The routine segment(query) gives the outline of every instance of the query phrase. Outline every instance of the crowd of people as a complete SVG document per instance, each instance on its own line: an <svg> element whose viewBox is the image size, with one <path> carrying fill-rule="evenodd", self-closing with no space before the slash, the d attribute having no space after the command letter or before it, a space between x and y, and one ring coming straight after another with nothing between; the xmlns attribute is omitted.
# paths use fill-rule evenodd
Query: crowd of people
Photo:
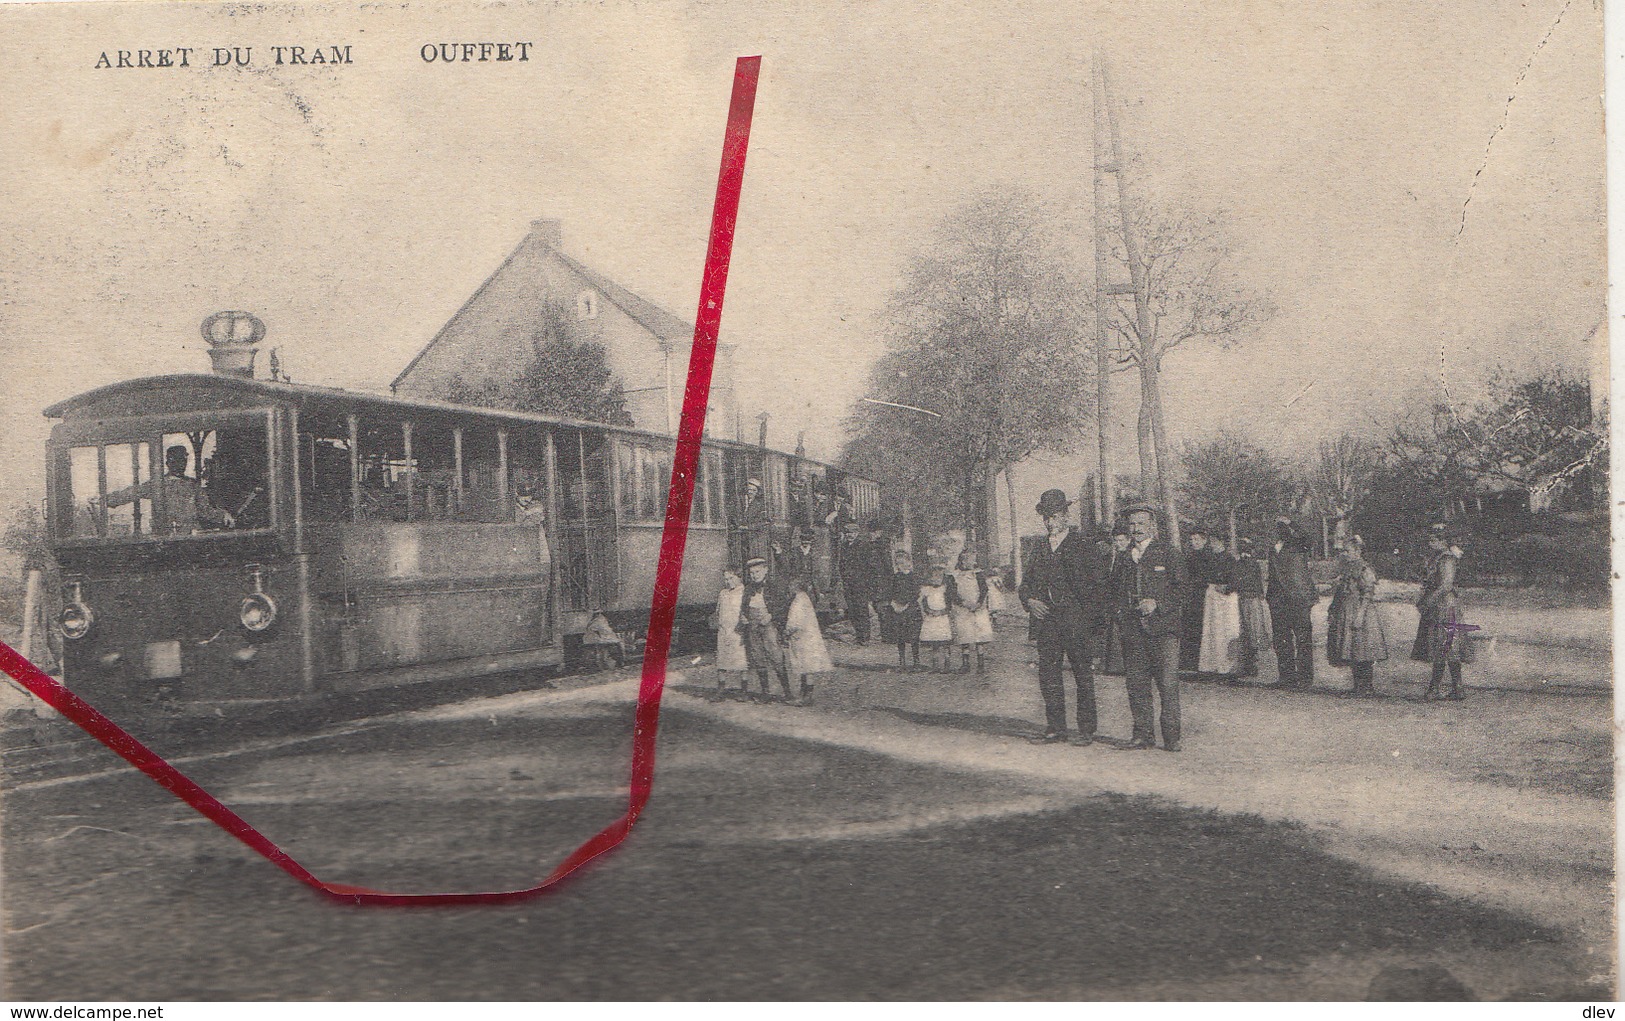
<svg viewBox="0 0 1625 1021"><path fill-rule="evenodd" d="M855 521L845 522L834 561L855 643L863 647L875 640L896 647L899 666L953 672L956 649L959 673L987 673L987 650L994 637L994 615L1006 606L1000 578L982 572L962 530L949 531L927 552L928 566L916 573L912 551L896 542L879 519L869 520L866 536ZM808 705L819 677L833 669L818 615L819 576L810 538L799 536L795 550L748 557L743 578L731 568L724 572L717 610L717 696L771 698L771 679L776 677L786 703ZM751 692L750 677L756 677L758 692ZM929 662L921 664L922 648Z"/></svg>
<svg viewBox="0 0 1625 1021"><path fill-rule="evenodd" d="M1046 719L1034 743L1091 745L1098 726L1095 673L1123 674L1133 725L1123 749L1152 749L1181 750L1181 676L1239 685L1259 675L1261 659L1273 648L1278 672L1272 688L1309 690L1315 687L1314 609L1320 594L1309 562L1309 537L1288 517L1277 518L1274 538L1266 544L1243 536L1230 550L1222 534L1191 524L1183 551L1163 537L1156 508L1143 503L1126 508L1112 528L1088 537L1068 521L1072 503L1061 490L1048 490L1034 508L1046 531L1026 559L1016 597L1027 614ZM1008 606L999 574L982 571L963 530L938 536L917 571L913 554L875 518L864 529L848 518L833 559L854 641L862 647L875 639L896 647L898 668L986 674L996 614ZM770 698L770 677L777 677L785 702L807 705L818 678L834 669L817 613L818 580L808 544L784 556L751 556L743 575L726 571L718 606L717 694L750 696L750 675L756 675L761 698ZM1388 640L1377 605L1377 577L1356 534L1343 541L1334 566L1325 647L1328 664L1351 669L1353 697L1376 697L1376 664L1390 659ZM1463 623L1455 581L1459 533L1441 522L1429 530L1432 559L1417 604L1421 616L1409 657L1433 667L1425 699L1463 699L1462 664L1472 660L1471 626ZM1076 726L1069 731L1064 677L1069 667L1075 686Z"/></svg>
<svg viewBox="0 0 1625 1021"><path fill-rule="evenodd" d="M1260 557L1251 538L1239 538L1232 553L1221 536L1197 524L1187 528L1187 548L1177 552L1160 534L1156 508L1143 504L1128 507L1114 529L1096 536L1092 551L1067 522L1070 503L1060 489L1045 492L1035 510L1044 521L1048 539L1028 559L1020 594L1038 650L1038 682L1045 706L1045 729L1034 743L1093 744L1097 724L1093 664L1113 672L1119 654L1133 723L1126 749L1154 748L1160 725L1163 749L1181 750L1180 676L1237 684L1258 675L1260 657L1273 646L1278 670L1272 688L1309 690L1315 687L1315 649L1312 613L1320 595L1309 562L1309 539L1290 518L1280 517L1268 553ZM1430 528L1431 563L1418 600L1419 624L1409 657L1433 667L1425 699L1463 699L1462 664L1472 659L1471 626L1463 622L1455 582L1460 533L1441 522ZM1338 553L1327 620L1326 653L1330 665L1351 668L1353 697L1376 697L1375 665L1389 658L1387 639L1377 605L1377 574L1364 557L1361 537L1350 534ZM1076 729L1068 735L1062 661L1070 663L1076 689Z"/></svg>

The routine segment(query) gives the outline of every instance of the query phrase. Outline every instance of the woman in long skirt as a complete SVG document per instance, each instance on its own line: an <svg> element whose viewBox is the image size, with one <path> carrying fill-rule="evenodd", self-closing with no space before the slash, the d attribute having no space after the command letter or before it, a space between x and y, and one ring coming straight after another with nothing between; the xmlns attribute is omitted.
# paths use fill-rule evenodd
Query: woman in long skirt
<svg viewBox="0 0 1625 1021"><path fill-rule="evenodd" d="M1241 619L1240 675L1244 677L1257 677L1260 654L1273 648L1273 638L1268 604L1265 598L1267 571L1267 562L1254 558L1252 540L1243 538L1238 541L1239 558L1235 566L1235 586Z"/></svg>
<svg viewBox="0 0 1625 1021"><path fill-rule="evenodd" d="M1192 583L1188 591L1184 612L1180 618L1180 634L1179 671L1188 672L1200 671L1200 655L1206 600L1206 580L1210 570L1211 553L1208 549L1208 537L1205 529L1194 525L1189 530L1185 555L1185 565Z"/></svg>
<svg viewBox="0 0 1625 1021"><path fill-rule="evenodd" d="M1434 557L1417 603L1420 619L1410 658L1414 661L1431 663L1432 673L1424 698L1430 700L1444 698L1459 700L1466 698L1462 686L1462 671L1467 631L1461 615L1455 584L1457 565L1464 552L1451 541L1454 537L1441 522L1431 527L1429 541ZM1451 679L1451 689L1448 695L1441 694L1442 681L1447 668Z"/></svg>
<svg viewBox="0 0 1625 1021"><path fill-rule="evenodd" d="M1353 696L1358 697L1377 697L1374 682L1374 664L1388 658L1386 639L1375 601L1377 577L1373 568L1362 559L1363 541L1359 535L1352 535L1344 549L1328 615L1327 636L1327 658L1333 666L1351 666L1353 674Z"/></svg>
<svg viewBox="0 0 1625 1021"><path fill-rule="evenodd" d="M1202 615L1202 625L1197 668L1199 673L1225 678L1232 677L1240 671L1241 623L1239 600L1234 590L1233 561L1226 551L1223 540L1215 536L1209 542L1209 555L1207 560L1206 585Z"/></svg>
<svg viewBox="0 0 1625 1021"><path fill-rule="evenodd" d="M791 677L799 678L800 690L800 705L810 701L815 681L821 676L832 673L834 668L820 627L816 612L805 582L798 580L792 583L793 596L787 617L785 632L787 647L788 671Z"/></svg>
<svg viewBox="0 0 1625 1021"><path fill-rule="evenodd" d="M731 568L723 572L723 583L719 595L717 610L716 680L718 696L725 692L727 679L731 676L737 680L741 693L746 690L747 657L743 639L737 630L742 610L743 586L740 576Z"/></svg>

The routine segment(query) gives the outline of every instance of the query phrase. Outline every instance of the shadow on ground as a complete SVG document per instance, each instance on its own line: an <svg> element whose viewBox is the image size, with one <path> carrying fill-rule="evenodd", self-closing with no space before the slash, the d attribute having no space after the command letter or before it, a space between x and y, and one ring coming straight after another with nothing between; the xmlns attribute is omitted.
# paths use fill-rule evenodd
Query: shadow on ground
<svg viewBox="0 0 1625 1021"><path fill-rule="evenodd" d="M994 804L1015 794L991 782L825 745L771 738L668 707L662 729L662 769L652 805L627 845L554 893L509 908L357 909L320 900L210 826L182 826L150 786L100 790L92 803L59 789L9 796L5 875L13 937L8 946L11 998L140 999L338 998L347 999L872 999L1091 998L1168 985L1259 998L1295 998L1329 987L1300 985L1305 968L1341 968L1337 995L1361 997L1384 963L1477 960L1486 974L1500 959L1537 961L1546 980L1523 995L1599 995L1580 988L1581 952L1553 930L1418 886L1395 884L1321 851L1315 838L1297 827L1107 795L1070 808L910 828L883 837L784 837L786 824L810 821L901 821L943 802ZM494 854L539 845L563 815L597 823L613 801L534 801L520 792L419 804L405 827L396 804L354 788L344 803L302 805L301 836L309 854L334 856L342 845L410 844L421 882L457 889ZM543 746L560 755L605 736L574 719L491 726L484 744L457 727L458 755L496 758ZM342 745L301 767L331 774L361 749ZM120 829L61 837L66 812L92 831L116 807ZM439 758L453 745L415 740Z"/></svg>

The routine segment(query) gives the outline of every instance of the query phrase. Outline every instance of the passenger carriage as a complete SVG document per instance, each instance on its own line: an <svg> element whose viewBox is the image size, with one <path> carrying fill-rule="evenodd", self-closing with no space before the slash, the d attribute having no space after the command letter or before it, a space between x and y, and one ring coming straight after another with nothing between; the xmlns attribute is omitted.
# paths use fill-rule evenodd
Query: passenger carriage
<svg viewBox="0 0 1625 1021"><path fill-rule="evenodd" d="M176 375L135 380L99 388L46 409L57 420L46 454L51 541L64 578L64 668L68 685L94 701L169 695L181 700L285 699L500 672L559 668L573 658L596 613L609 618L629 652L639 648L651 600L674 445L670 436L555 418L223 375ZM755 446L707 439L703 447L679 600L678 627L692 631L707 626L723 565L740 561L746 540L732 524L748 477L762 480L770 517L770 542L787 551L798 531L813 534L826 612L840 606L826 500L844 482L860 517L879 512L879 486L835 468ZM166 450L184 448L187 466L166 476Z"/></svg>

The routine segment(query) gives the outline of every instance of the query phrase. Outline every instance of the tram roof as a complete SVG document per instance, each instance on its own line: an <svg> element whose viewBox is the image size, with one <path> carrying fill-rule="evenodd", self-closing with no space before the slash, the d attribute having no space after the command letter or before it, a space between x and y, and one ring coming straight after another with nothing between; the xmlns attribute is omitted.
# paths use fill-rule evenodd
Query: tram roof
<svg viewBox="0 0 1625 1021"><path fill-rule="evenodd" d="M64 418L102 403L147 395L157 412L162 399L158 395L168 389L182 387L260 402L267 401L310 408L318 405L364 407L403 413L426 413L515 423L549 425L596 430L675 443L675 437L654 431L531 413L396 396L315 385L267 381L204 373L188 373L136 378L102 386L65 399L43 409L47 418ZM705 444L743 450L759 450L756 445L706 436ZM799 459L845 472L836 466L806 458ZM790 458L796 455L782 451L773 451Z"/></svg>

